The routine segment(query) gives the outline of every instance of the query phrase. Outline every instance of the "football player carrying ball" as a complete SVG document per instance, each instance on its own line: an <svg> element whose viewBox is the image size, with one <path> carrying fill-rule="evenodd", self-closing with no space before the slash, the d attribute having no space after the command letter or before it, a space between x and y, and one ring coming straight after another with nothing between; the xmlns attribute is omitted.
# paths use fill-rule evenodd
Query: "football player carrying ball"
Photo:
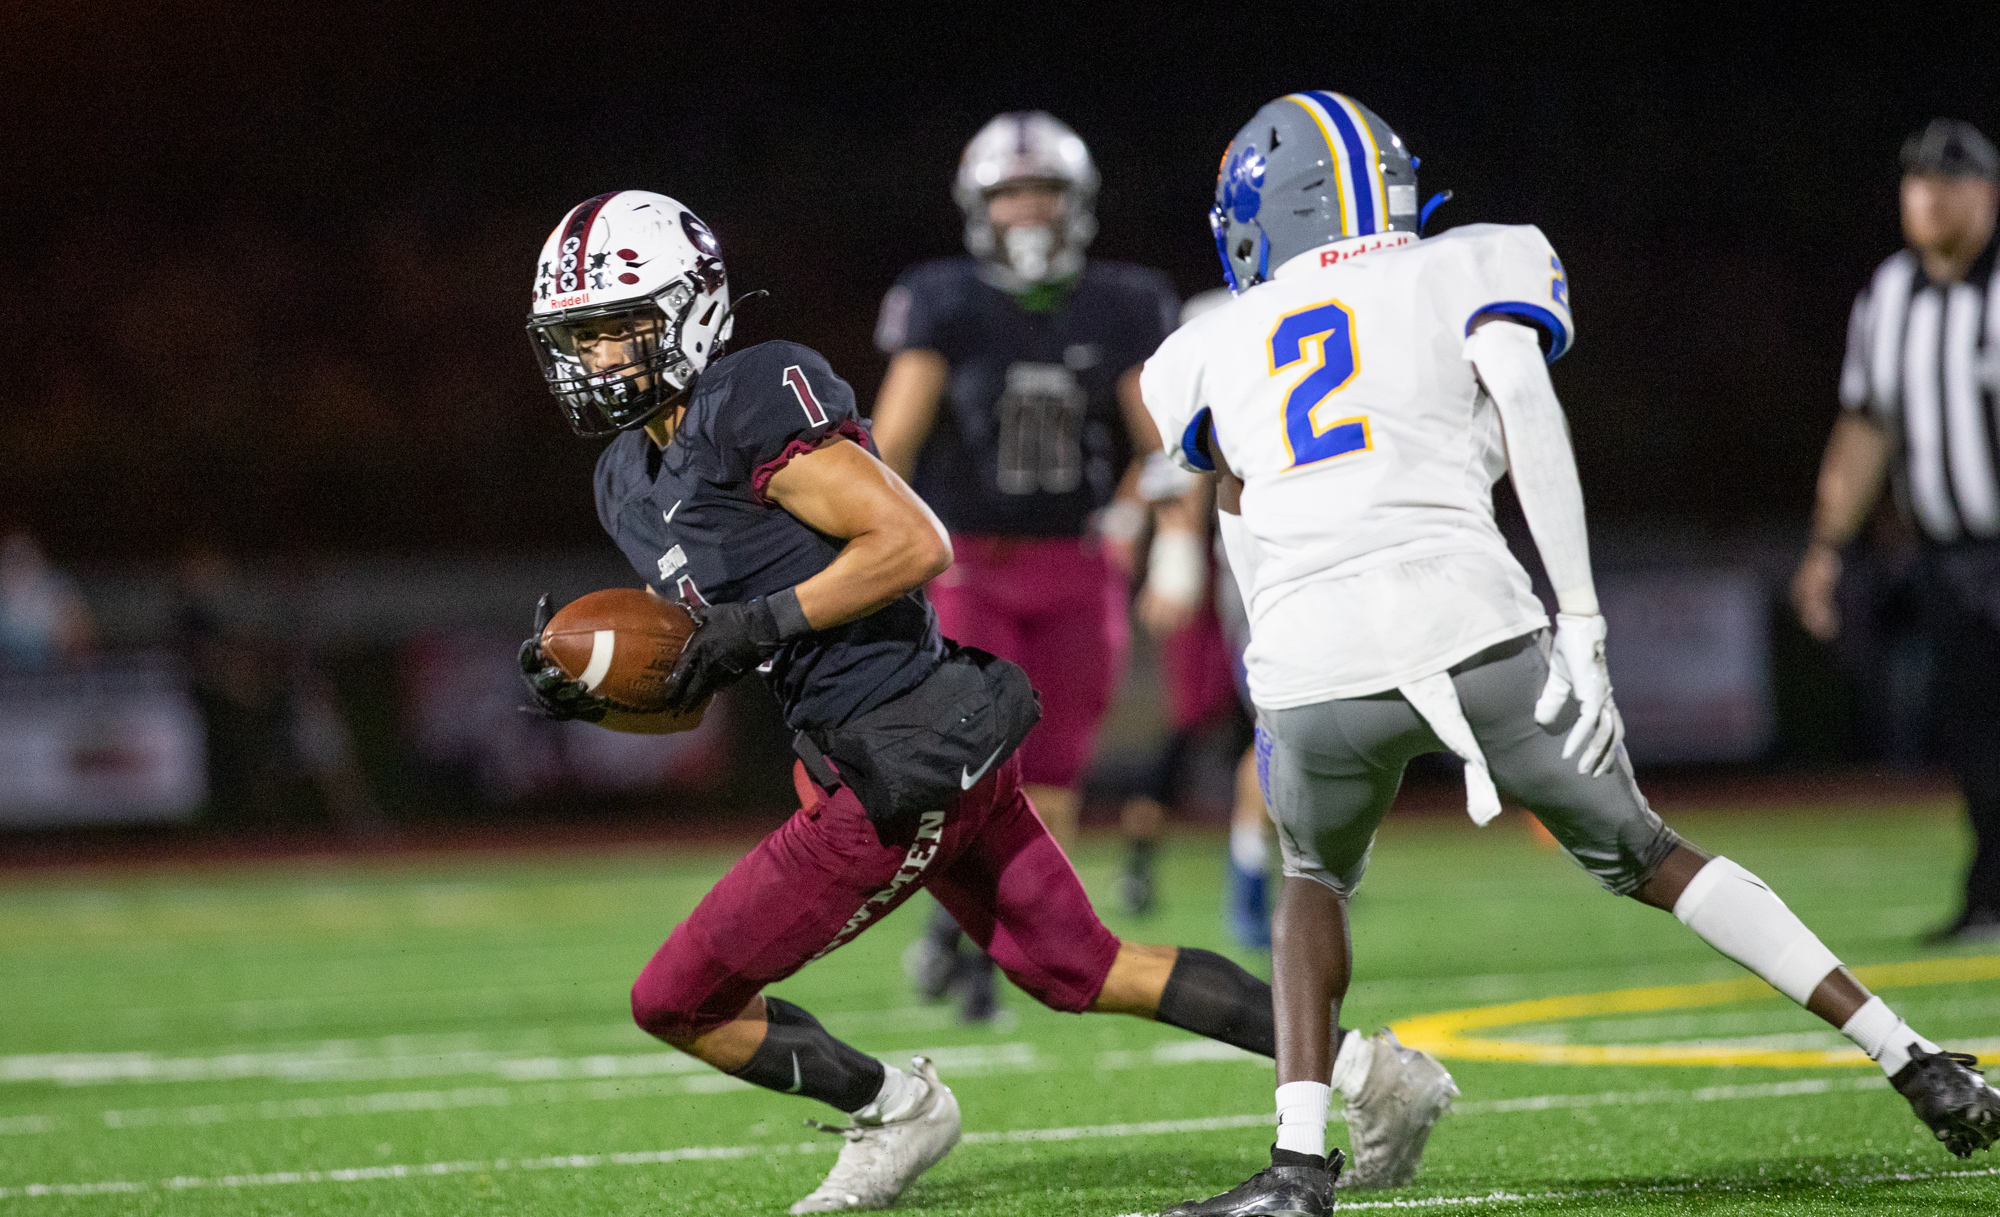
<svg viewBox="0 0 2000 1217"><path fill-rule="evenodd" d="M732 318L726 274L712 232L685 206L659 194L619 190L573 207L551 234L540 260L529 327L549 387L579 435L610 438L595 472L599 518L648 586L687 605L699 624L668 681L666 711L648 715L612 709L540 656L538 639L525 647L530 688L544 713L630 731L685 730L714 692L756 668L797 733L803 808L741 859L680 923L638 977L631 994L635 1018L646 1031L729 1074L776 1091L818 1099L852 1115L839 1158L823 1185L791 1207L794 1213L884 1207L959 1139L958 1103L927 1060L904 1072L833 1038L807 1011L761 992L864 931L920 889L928 889L1018 986L1055 1010L1127 1012L1271 1056L1275 1052L1270 988L1214 952L1121 943L1098 919L1074 873L1025 794L1017 748L1041 711L1019 667L943 638L921 586L951 566L953 549L933 512L875 454L848 387L813 349L775 341L724 356Z"/></svg>

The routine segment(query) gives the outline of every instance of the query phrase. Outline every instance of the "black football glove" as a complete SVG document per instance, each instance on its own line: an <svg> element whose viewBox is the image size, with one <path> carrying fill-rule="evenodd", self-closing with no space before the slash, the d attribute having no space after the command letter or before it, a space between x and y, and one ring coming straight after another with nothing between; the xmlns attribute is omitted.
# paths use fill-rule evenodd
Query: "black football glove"
<svg viewBox="0 0 2000 1217"><path fill-rule="evenodd" d="M670 675L665 688L666 712L683 715L694 710L719 690L731 684L775 654L786 643L810 631L792 588L773 595L739 603L686 606L697 625Z"/></svg>
<svg viewBox="0 0 2000 1217"><path fill-rule="evenodd" d="M521 707L522 712L536 714L554 721L581 720L593 723L600 722L611 707L609 702L593 695L546 658L540 644L542 633L555 612L550 595L544 594L537 603L533 635L521 645L519 657L523 680L535 704Z"/></svg>

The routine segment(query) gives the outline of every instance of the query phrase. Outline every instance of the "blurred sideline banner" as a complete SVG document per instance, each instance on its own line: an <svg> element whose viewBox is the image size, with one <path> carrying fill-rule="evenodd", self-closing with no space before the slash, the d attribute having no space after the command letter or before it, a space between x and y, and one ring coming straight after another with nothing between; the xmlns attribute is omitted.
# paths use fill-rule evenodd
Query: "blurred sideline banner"
<svg viewBox="0 0 2000 1217"><path fill-rule="evenodd" d="M1751 761L1767 752L1775 737L1775 716L1770 677L1769 602L1763 579L1750 570L1680 569L1600 575L1598 589L1609 628L1607 651L1616 700L1628 728L1627 747L1635 763Z"/></svg>
<svg viewBox="0 0 2000 1217"><path fill-rule="evenodd" d="M190 819L207 798L203 723L179 664L160 656L131 656L104 659L78 669L0 675L0 827L28 827Z"/></svg>

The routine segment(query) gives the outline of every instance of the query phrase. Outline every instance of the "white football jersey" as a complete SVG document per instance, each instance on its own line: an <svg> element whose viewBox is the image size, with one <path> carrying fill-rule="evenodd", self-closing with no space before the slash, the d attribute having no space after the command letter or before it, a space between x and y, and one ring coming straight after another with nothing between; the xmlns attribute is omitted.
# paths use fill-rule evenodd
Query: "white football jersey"
<svg viewBox="0 0 2000 1217"><path fill-rule="evenodd" d="M1469 225L1421 241L1400 232L1352 238L1292 259L1274 277L1175 331L1144 366L1141 391L1171 456L1190 468L1208 468L1203 436L1243 481L1242 522L1257 553L1231 565L1250 569L1248 675L1254 702L1273 710L1381 692L1439 672L1489 646L1547 625L1545 611L1495 525L1490 487L1507 468L1500 421L1462 350L1475 316L1502 313L1542 331L1551 360L1567 349L1573 333L1564 269L1541 231L1531 226Z"/></svg>

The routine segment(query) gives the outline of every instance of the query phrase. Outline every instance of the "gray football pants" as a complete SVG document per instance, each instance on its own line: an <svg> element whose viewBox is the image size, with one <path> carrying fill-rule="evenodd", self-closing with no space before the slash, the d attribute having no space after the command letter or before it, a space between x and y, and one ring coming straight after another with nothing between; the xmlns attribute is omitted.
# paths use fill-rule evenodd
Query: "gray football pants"
<svg viewBox="0 0 2000 1217"><path fill-rule="evenodd" d="M1601 777L1579 776L1575 759L1562 759L1562 744L1580 709L1573 697L1554 725L1544 728L1534 720L1534 707L1547 678L1546 633L1526 635L1490 648L1450 669L1455 690L1499 789L1533 812L1576 862L1613 893L1627 896L1645 881L1679 842L1640 793L1621 747L1614 771ZM1277 827L1286 876L1310 878L1346 896L1362 879L1377 826L1390 809L1408 761L1422 753L1448 750L1400 693L1390 692L1287 709L1259 711L1259 759L1267 803Z"/></svg>

